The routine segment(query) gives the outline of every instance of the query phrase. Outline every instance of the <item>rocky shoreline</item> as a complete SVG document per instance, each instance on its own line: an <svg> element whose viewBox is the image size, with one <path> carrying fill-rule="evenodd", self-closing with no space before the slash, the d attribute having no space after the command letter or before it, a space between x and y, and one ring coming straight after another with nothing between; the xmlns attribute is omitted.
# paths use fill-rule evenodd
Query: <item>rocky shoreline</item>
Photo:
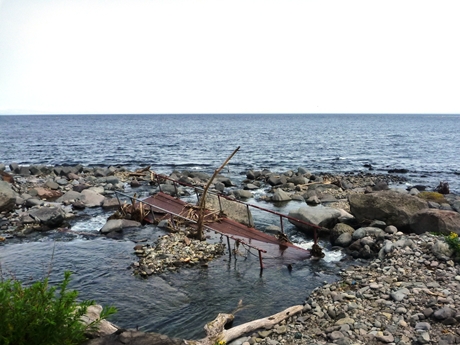
<svg viewBox="0 0 460 345"><path fill-rule="evenodd" d="M305 302L302 313L269 330L262 330L246 338L242 338L231 343L245 345L257 343L263 345L294 344L338 344L342 345L361 344L398 344L402 345L415 344L436 344L447 345L460 343L460 267L457 261L452 260L452 253L439 236L428 234L419 235L396 232L388 235L380 257L360 265L350 267L341 272L341 280L332 284L327 284L314 290Z"/></svg>
<svg viewBox="0 0 460 345"><path fill-rule="evenodd" d="M259 343L263 345L292 344L456 344L460 343L460 270L457 254L445 242L445 235L460 234L460 196L418 186L404 188L405 179L399 176L364 173L337 175L324 174L316 175L303 168L293 171L275 173L268 171L247 171L241 184L236 184L227 177L219 175L211 189L243 201L254 197L253 190L264 191L259 198L268 202L305 201L305 205L292 212L291 216L321 226L333 245L339 248L360 264L343 271L339 282L316 289L308 298L301 314L292 317L271 329L260 331L232 342L234 345ZM114 191L141 191L146 194L152 194L159 190L175 195L186 195L191 192L185 188L176 188L170 182L159 177L154 181L148 168L130 171L122 167L49 167L41 166L21 167L13 162L7 171L0 163L0 242L5 243L28 237L35 232L72 231L67 222L85 208L100 207L112 210L119 205ZM178 233L166 236L171 243L183 243L183 247L172 249L159 240L157 244L162 252L147 244L138 244L134 249L140 260L132 264L142 276L147 276L166 269L172 270L195 263L202 264L222 253L223 249L193 247L190 239ZM169 178L192 185L204 186L210 177L205 173L185 171L170 173ZM113 236L127 228L141 225L130 220L120 220L116 226L100 231L107 236ZM311 229L294 224L308 233ZM156 267L156 259L164 260ZM174 250L182 255L172 256ZM445 234L436 236L430 233Z"/></svg>

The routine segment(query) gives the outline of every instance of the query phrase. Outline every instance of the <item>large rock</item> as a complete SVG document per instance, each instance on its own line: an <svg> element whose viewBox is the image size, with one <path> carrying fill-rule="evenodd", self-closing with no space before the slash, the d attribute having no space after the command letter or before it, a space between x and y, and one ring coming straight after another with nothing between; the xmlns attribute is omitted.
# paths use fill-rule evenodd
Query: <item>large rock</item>
<svg viewBox="0 0 460 345"><path fill-rule="evenodd" d="M96 327L89 327L89 331L87 335L91 338L101 337L115 333L119 328L110 322L104 319L100 321L100 315L103 309L102 305L92 305L87 308L86 314L82 316L80 321L87 326L96 324Z"/></svg>
<svg viewBox="0 0 460 345"><path fill-rule="evenodd" d="M342 212L337 209L329 207L325 207L320 205L314 207L304 206L297 209L294 209L289 212L289 217L295 218L304 222L308 223L325 228L332 228L338 223L338 219L342 216ZM290 222L300 229L307 232L311 232L315 227L289 219L289 223Z"/></svg>
<svg viewBox="0 0 460 345"><path fill-rule="evenodd" d="M42 187L35 187L34 189L37 194L40 198L47 199L54 199L62 196L62 192L58 190L52 190Z"/></svg>
<svg viewBox="0 0 460 345"><path fill-rule="evenodd" d="M103 202L105 197L102 195L90 189L84 189L81 194L84 195L85 199L83 201L86 206L87 207L91 208L92 207L99 207L101 206Z"/></svg>
<svg viewBox="0 0 460 345"><path fill-rule="evenodd" d="M74 191L69 191L63 195L56 200L56 202L62 202L60 203L67 202L73 202L78 200L83 201L85 200L85 196L82 193Z"/></svg>
<svg viewBox="0 0 460 345"><path fill-rule="evenodd" d="M367 222L378 219L385 222L389 225L395 225L398 229L408 231L413 217L416 213L424 209L428 209L427 203L417 197L392 191L380 191L367 194L350 194L348 200L350 204L350 211L356 218L358 222Z"/></svg>
<svg viewBox="0 0 460 345"><path fill-rule="evenodd" d="M222 210L227 217L233 220L249 226L254 226L252 215L249 209L247 209L246 205L233 201L224 198L220 198L220 204L219 199L216 195L208 193L206 197L206 208L215 210L219 211L221 210L220 205L222 206Z"/></svg>
<svg viewBox="0 0 460 345"><path fill-rule="evenodd" d="M4 181L0 181L0 212L3 211L9 211L13 209L14 209L16 200L16 194L12 189L10 184Z"/></svg>
<svg viewBox="0 0 460 345"><path fill-rule="evenodd" d="M347 233L351 236L355 230L353 227L344 223L337 223L331 231L330 234L330 240L331 244L337 244L336 241L342 234Z"/></svg>
<svg viewBox="0 0 460 345"><path fill-rule="evenodd" d="M253 194L249 190L237 189L239 190L235 190L231 193L238 199L248 199L253 198Z"/></svg>
<svg viewBox="0 0 460 345"><path fill-rule="evenodd" d="M280 202L283 201L287 201L291 200L291 195L280 188L277 188L274 192L274 194L272 198L272 201Z"/></svg>
<svg viewBox="0 0 460 345"><path fill-rule="evenodd" d="M106 234L115 231L120 231L125 228L134 227L138 227L142 224L136 221L124 219L111 219L106 222L106 223L100 230L101 233Z"/></svg>
<svg viewBox="0 0 460 345"><path fill-rule="evenodd" d="M426 232L433 232L445 234L455 233L460 234L460 214L456 212L452 211L448 211L436 209L427 209L418 212L413 216L411 226L411 230L418 234Z"/></svg>
<svg viewBox="0 0 460 345"><path fill-rule="evenodd" d="M65 211L60 208L54 207L43 207L29 211L29 215L42 224L48 226L52 228L58 227L64 223L65 217Z"/></svg>

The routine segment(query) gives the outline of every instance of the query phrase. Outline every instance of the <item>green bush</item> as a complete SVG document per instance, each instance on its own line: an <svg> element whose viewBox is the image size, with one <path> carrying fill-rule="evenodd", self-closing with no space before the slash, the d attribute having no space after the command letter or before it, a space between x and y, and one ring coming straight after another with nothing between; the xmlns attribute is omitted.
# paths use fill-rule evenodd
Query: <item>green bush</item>
<svg viewBox="0 0 460 345"><path fill-rule="evenodd" d="M71 274L67 270L64 275L64 279L58 286L50 287L48 283L48 277L28 287L23 287L19 281L9 279L0 281L0 345L65 345L80 344L86 340L85 333L89 327L95 327L95 324L87 326L80 322L80 317L86 313L88 306L95 304L94 301L77 302L78 292L67 290ZM101 313L101 320L117 311L112 307L110 307Z"/></svg>
<svg viewBox="0 0 460 345"><path fill-rule="evenodd" d="M460 256L460 240L457 233L452 232L448 235L444 237L446 241L452 249L453 249L456 256Z"/></svg>

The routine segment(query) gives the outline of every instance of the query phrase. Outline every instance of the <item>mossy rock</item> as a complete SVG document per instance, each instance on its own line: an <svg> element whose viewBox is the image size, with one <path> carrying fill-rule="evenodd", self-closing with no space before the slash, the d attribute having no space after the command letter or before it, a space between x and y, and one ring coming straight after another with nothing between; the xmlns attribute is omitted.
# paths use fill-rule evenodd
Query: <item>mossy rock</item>
<svg viewBox="0 0 460 345"><path fill-rule="evenodd" d="M427 191L423 191L416 195L420 198L427 201L432 201L440 204L447 203L448 203L443 194L437 192Z"/></svg>

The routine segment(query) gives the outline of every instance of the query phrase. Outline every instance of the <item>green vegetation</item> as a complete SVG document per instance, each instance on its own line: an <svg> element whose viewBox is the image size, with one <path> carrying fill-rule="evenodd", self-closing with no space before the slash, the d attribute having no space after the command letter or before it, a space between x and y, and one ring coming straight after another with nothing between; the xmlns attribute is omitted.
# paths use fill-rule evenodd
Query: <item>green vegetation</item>
<svg viewBox="0 0 460 345"><path fill-rule="evenodd" d="M460 257L460 240L457 233L451 232L449 235L445 236L445 240L454 251L455 255L458 257Z"/></svg>
<svg viewBox="0 0 460 345"><path fill-rule="evenodd" d="M447 203L447 201L442 193L427 191L423 191L416 195L418 196L418 197L427 201L432 201L440 204L445 203Z"/></svg>
<svg viewBox="0 0 460 345"><path fill-rule="evenodd" d="M81 316L85 314L89 306L95 304L94 300L77 303L78 292L68 290L71 273L67 271L64 275L64 280L57 286L53 287L49 286L48 277L27 287L23 287L21 283L13 279L4 280L2 275L0 283L0 345L77 345L86 340L85 332L97 326L96 322L87 326L80 322ZM115 307L109 307L101 313L101 320L116 312Z"/></svg>

